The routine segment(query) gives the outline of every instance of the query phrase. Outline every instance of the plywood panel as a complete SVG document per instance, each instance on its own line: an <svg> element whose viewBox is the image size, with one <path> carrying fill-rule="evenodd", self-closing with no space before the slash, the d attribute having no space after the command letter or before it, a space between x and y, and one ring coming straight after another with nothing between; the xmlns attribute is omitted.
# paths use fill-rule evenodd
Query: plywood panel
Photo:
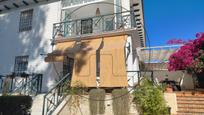
<svg viewBox="0 0 204 115"><path fill-rule="evenodd" d="M99 47L101 43L101 39L91 39L93 40L88 40L82 41L81 46L81 50L77 52L76 52L75 56L74 60L75 59L74 65L72 78L71 85L71 86L82 85L86 87L96 87L96 51Z"/></svg>
<svg viewBox="0 0 204 115"><path fill-rule="evenodd" d="M108 37L103 39L103 43L104 45L100 53L101 58L100 61L100 87L126 87L128 86L127 79L126 69L125 60L125 49L124 49L127 36L116 36L114 37Z"/></svg>

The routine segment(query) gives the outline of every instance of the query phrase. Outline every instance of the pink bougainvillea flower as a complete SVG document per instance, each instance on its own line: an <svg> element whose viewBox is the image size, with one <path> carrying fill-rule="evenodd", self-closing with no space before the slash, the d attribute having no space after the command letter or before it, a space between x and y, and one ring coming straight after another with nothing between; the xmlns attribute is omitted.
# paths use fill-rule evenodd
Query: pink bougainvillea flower
<svg viewBox="0 0 204 115"><path fill-rule="evenodd" d="M168 68L169 71L184 70L192 70L196 72L202 72L204 69L204 33L197 33L196 36L197 38L194 40L189 40L188 42L184 43L184 45L180 47L180 49L176 52L174 53L169 57ZM173 43L173 41L169 41L169 43ZM178 41L176 42L180 42L182 41Z"/></svg>

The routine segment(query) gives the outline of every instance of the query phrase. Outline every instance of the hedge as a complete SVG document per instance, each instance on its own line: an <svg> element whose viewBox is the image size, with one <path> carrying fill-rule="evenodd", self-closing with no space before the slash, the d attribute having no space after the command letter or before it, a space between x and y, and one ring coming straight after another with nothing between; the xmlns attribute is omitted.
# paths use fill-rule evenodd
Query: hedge
<svg viewBox="0 0 204 115"><path fill-rule="evenodd" d="M30 115L30 110L32 105L32 101L33 102L31 97L29 96L0 96L0 115Z"/></svg>

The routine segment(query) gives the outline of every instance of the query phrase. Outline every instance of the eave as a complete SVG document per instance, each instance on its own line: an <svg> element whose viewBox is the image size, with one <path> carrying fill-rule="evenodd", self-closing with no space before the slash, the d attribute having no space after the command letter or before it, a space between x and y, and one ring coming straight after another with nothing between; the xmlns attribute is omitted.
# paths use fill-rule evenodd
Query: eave
<svg viewBox="0 0 204 115"><path fill-rule="evenodd" d="M49 2L60 1L58 0L0 0L0 14L5 13L9 11L14 10L20 8L26 7L37 4L41 4Z"/></svg>

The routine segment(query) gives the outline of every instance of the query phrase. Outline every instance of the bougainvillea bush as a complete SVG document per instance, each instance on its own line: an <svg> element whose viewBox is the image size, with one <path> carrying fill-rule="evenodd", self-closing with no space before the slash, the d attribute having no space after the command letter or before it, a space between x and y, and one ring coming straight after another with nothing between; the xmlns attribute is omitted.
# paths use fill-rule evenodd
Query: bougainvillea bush
<svg viewBox="0 0 204 115"><path fill-rule="evenodd" d="M199 73L200 73L204 71L204 33L197 33L196 35L196 39L187 42L182 46L180 48L177 52L173 53L169 58L168 69L170 71L183 70L187 70L187 72L192 73L192 72Z"/></svg>
<svg viewBox="0 0 204 115"><path fill-rule="evenodd" d="M180 44L185 44L187 42L185 40L179 39L171 39L167 41L168 46L169 45Z"/></svg>

